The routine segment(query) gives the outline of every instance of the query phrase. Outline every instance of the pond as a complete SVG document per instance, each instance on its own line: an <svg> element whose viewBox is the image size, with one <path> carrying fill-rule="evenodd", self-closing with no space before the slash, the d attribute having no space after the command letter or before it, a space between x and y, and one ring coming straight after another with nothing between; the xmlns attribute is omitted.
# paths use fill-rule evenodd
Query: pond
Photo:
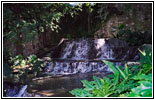
<svg viewBox="0 0 155 100"><path fill-rule="evenodd" d="M105 72L105 73L94 72L92 73L83 73L83 74L81 73L73 75L66 76L55 78L51 78L40 80L33 81L28 87L28 92L30 92L40 94L45 96L56 97L71 97L74 95L72 95L68 92L76 88L82 88L82 85L81 80L87 80L91 81L93 80L93 76L97 76L102 78L109 73Z"/></svg>
<svg viewBox="0 0 155 100"><path fill-rule="evenodd" d="M55 50L52 55L53 58L52 61L48 62L44 69L43 73L51 76L54 75L61 75L58 77L48 78L42 77L42 79L32 80L31 82L32 78L28 78L25 80L24 78L25 83L21 85L16 85L16 84L11 87L6 85L6 94L11 94L6 96L31 96L29 97L36 96L36 95L29 95L32 94L37 94L38 97L39 96L60 97L72 97L72 95L68 92L76 88L82 88L82 85L81 80L86 80L91 81L93 78L93 76L97 76L102 78L107 75L111 72L106 64L104 64L102 60L107 60L118 66L122 65L123 67L126 62L131 61L135 61L139 59L138 47L129 47L124 41L116 39L106 39L102 38L104 39L87 39L69 40L63 41ZM26 95L26 92L23 91L28 91ZM27 87L26 89L24 88Z"/></svg>
<svg viewBox="0 0 155 100"><path fill-rule="evenodd" d="M26 91L24 95L27 96L31 96L31 97L35 96L52 97L74 97L68 92L76 88L82 88L83 86L81 82L81 80L86 80L91 81L93 80L93 76L96 76L102 78L107 75L111 73L107 72L101 72L103 73L97 72L92 72L90 73L80 73L72 75L62 76L54 78L49 78L41 79L30 81L30 82L25 85L27 85L27 89L24 91ZM17 89L18 91L15 90L15 88L11 90L10 90L12 94L11 96L13 96L13 94L21 94L19 93L22 88L20 87L19 86L22 86L18 84L16 84L17 87L18 85L18 89ZM4 80L4 84L5 86L5 82ZM12 93L14 92L16 91L16 93ZM15 84L13 85L15 86ZM23 86L25 86L24 84Z"/></svg>

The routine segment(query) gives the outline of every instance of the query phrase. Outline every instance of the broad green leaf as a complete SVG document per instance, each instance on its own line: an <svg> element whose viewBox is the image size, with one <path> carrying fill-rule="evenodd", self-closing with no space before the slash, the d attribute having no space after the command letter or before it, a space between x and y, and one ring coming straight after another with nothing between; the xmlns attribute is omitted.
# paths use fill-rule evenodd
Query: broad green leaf
<svg viewBox="0 0 155 100"><path fill-rule="evenodd" d="M148 81L139 81L138 83L142 84L146 87L152 87L152 82Z"/></svg>
<svg viewBox="0 0 155 100"><path fill-rule="evenodd" d="M129 93L123 93L125 94L120 94L119 97L128 97Z"/></svg>
<svg viewBox="0 0 155 100"><path fill-rule="evenodd" d="M121 76L126 80L128 79L128 76L126 75L125 74L121 69L120 70L118 66L117 68L119 71Z"/></svg>
<svg viewBox="0 0 155 100"><path fill-rule="evenodd" d="M143 70L144 69L140 69L138 73L137 72L137 76L141 75Z"/></svg>
<svg viewBox="0 0 155 100"><path fill-rule="evenodd" d="M85 85L85 90L93 90L94 88L92 83L87 80L83 80L81 81L83 84L84 87Z"/></svg>
<svg viewBox="0 0 155 100"><path fill-rule="evenodd" d="M141 49L138 49L144 57L146 54L145 52L140 50Z"/></svg>
<svg viewBox="0 0 155 100"><path fill-rule="evenodd" d="M104 97L105 95L102 91L101 89L95 89L91 92L93 93L95 97Z"/></svg>
<svg viewBox="0 0 155 100"><path fill-rule="evenodd" d="M145 96L143 95L150 97L152 96L152 87L146 87L142 84L139 84L141 85L137 87L132 89L132 94L134 94L140 96Z"/></svg>
<svg viewBox="0 0 155 100"><path fill-rule="evenodd" d="M75 89L69 92L71 93L71 94L76 96L79 97L91 97L92 95L93 94L89 93L89 91L82 89L78 88L76 89Z"/></svg>
<svg viewBox="0 0 155 100"><path fill-rule="evenodd" d="M145 80L152 81L152 74L147 75L143 74L140 75L132 77L134 78L132 79L139 80Z"/></svg>
<svg viewBox="0 0 155 100"><path fill-rule="evenodd" d="M100 79L98 77L94 76L93 75L94 82L95 80L96 88L98 89L102 89L102 85Z"/></svg>
<svg viewBox="0 0 155 100"><path fill-rule="evenodd" d="M135 92L129 92L131 93L127 96L130 97L141 97L139 95L134 93Z"/></svg>
<svg viewBox="0 0 155 100"><path fill-rule="evenodd" d="M113 82L114 86L113 84L113 90L115 90L118 83L119 78L119 74L115 74L114 77Z"/></svg>
<svg viewBox="0 0 155 100"><path fill-rule="evenodd" d="M106 77L113 78L114 76L114 74L111 74Z"/></svg>
<svg viewBox="0 0 155 100"><path fill-rule="evenodd" d="M71 91L68 91L73 95L74 95L78 97L83 97L82 93L81 95L81 90L83 89L77 89L79 88L75 89Z"/></svg>
<svg viewBox="0 0 155 100"><path fill-rule="evenodd" d="M104 94L108 96L108 95L111 90L112 89L110 89L113 85L109 79L105 77L102 79L101 78L102 87L103 85L103 90Z"/></svg>
<svg viewBox="0 0 155 100"><path fill-rule="evenodd" d="M119 74L119 72L116 68L116 66L112 63L108 61L102 60L107 66L108 64L108 66L112 71L115 75Z"/></svg>
<svg viewBox="0 0 155 100"><path fill-rule="evenodd" d="M143 97L152 97L152 88L148 89L145 89L141 91L142 98Z"/></svg>
<svg viewBox="0 0 155 100"><path fill-rule="evenodd" d="M92 94L88 91L83 89L82 91L81 89L82 96L85 97L92 97Z"/></svg>
<svg viewBox="0 0 155 100"><path fill-rule="evenodd" d="M125 75L129 75L129 70L127 64L125 64L125 70L124 71Z"/></svg>

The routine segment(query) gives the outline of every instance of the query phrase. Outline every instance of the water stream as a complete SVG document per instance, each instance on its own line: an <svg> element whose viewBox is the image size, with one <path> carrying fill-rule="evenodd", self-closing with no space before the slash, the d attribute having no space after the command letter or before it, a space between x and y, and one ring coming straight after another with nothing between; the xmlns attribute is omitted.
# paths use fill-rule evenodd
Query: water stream
<svg viewBox="0 0 155 100"><path fill-rule="evenodd" d="M73 96L68 92L71 90L75 88L81 88L82 86L81 80L87 79L88 80L92 80L93 75L94 76L103 77L107 75L107 73L111 72L109 68L101 61L104 60L108 60L112 62L116 65L120 65L124 66L125 63L129 61L135 61L139 59L139 54L137 48L139 47L129 47L124 41L116 39L106 39L104 38L100 39L87 39L67 40L63 41L56 49L53 53L51 57L52 57L52 62L48 62L45 68L43 73L45 74L52 75L63 75L62 77L50 78L32 81L29 84L20 86L14 85L14 88L9 88L9 84L5 90L6 90L6 96L10 96L14 97L21 96L36 96L31 94L37 94L37 96L63 97L68 97Z"/></svg>
<svg viewBox="0 0 155 100"><path fill-rule="evenodd" d="M45 68L45 72L49 74L73 74L79 73L96 72L110 71L108 67L101 61L104 60L108 60L112 62L116 65L122 65L127 61L131 61L131 60L135 61L139 59L137 47L129 47L126 42L122 41L124 40L112 39L107 39L104 38L100 39L85 39L69 40L65 40L55 51L52 56L53 58L53 62L48 63L47 67Z"/></svg>

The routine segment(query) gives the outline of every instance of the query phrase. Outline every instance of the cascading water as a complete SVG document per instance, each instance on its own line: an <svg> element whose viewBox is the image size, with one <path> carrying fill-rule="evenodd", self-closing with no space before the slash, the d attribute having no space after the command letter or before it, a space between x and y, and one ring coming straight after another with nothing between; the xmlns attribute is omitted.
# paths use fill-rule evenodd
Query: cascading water
<svg viewBox="0 0 155 100"><path fill-rule="evenodd" d="M52 62L47 62L47 64L44 70L45 74L52 75L67 75L63 77L54 77L48 80L44 80L39 82L39 79L37 82L37 79L27 86L28 85L15 84L11 87L10 84L3 84L7 87L5 89L4 87L4 92L5 96L10 97L20 97L29 96L27 97L44 96L45 93L46 95L47 96L71 96L68 91L78 87L82 87L81 80L84 79L91 79L92 81L92 76L96 75L95 73L99 73L98 75L103 77L103 76L107 75L110 70L109 69L102 61L103 60L108 60L112 62L116 65L124 65L124 61L135 60L139 59L139 55L138 52L137 47L129 47L124 41L116 39L80 39L76 40L66 40L61 43L56 49L54 53L52 55ZM37 93L32 94L33 90L36 91L37 89ZM68 75L70 74L76 74L74 75ZM27 93L31 91L32 91L32 93ZM34 84L36 85L31 85Z"/></svg>
<svg viewBox="0 0 155 100"><path fill-rule="evenodd" d="M69 40L65 40L59 49L54 52L53 55L56 58L53 58L53 62L48 63L48 64L45 69L45 72L48 74L55 74L53 75L61 74L65 75L79 73L85 73L93 71L97 71L101 72L106 71L110 71L109 68L100 60L109 60L115 64L119 65L123 65L122 61L135 60L136 60L140 57L138 57L138 52L137 47L129 47L126 42L121 40L115 39L108 39L102 38L104 39L87 39Z"/></svg>
<svg viewBox="0 0 155 100"><path fill-rule="evenodd" d="M27 85L18 84L8 83L3 84L5 85L4 88L4 93L6 97L23 97L25 95L27 87Z"/></svg>

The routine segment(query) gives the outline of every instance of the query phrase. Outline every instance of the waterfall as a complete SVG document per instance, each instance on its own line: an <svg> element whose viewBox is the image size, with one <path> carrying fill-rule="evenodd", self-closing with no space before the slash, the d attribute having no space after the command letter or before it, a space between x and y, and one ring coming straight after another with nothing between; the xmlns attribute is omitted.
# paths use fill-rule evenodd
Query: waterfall
<svg viewBox="0 0 155 100"><path fill-rule="evenodd" d="M4 86L5 84L4 90L6 97L21 97L25 94L27 87L27 85L16 84L10 83L5 83Z"/></svg>
<svg viewBox="0 0 155 100"><path fill-rule="evenodd" d="M58 52L58 50L52 54L60 55L52 59L53 61L48 63L48 64L45 69L45 73L48 74L54 74L54 75L58 74L69 75L67 74L85 73L93 71L97 71L101 72L106 71L110 71L110 69L100 60L109 60L115 64L118 65L123 65L125 64L121 62L124 61L133 60L137 60L138 58L138 52L137 47L129 47L125 41L117 39L114 39L103 38L99 39L83 39L71 40L67 40L63 41L63 43L60 48Z"/></svg>
<svg viewBox="0 0 155 100"><path fill-rule="evenodd" d="M111 71L108 66L103 63L102 60L106 60L110 61L117 66L121 66L120 65L124 66L125 62L132 60L138 60L139 56L138 47L129 47L126 42L122 40L114 39L107 39L104 38L100 39L85 39L69 40L65 40L59 44L57 48L53 53L51 59L53 60L50 62L46 62L46 65L43 73L53 76L54 75L62 76L63 75L74 76L70 74L74 74L79 75L76 73L82 74L81 77L83 77L84 73L90 74L91 73L99 73L104 74ZM5 96L10 97L21 97L28 96L28 92L26 90L28 86L26 85L20 84L16 84L10 85L10 82L8 86L8 84L4 84L5 89L4 87ZM58 89L59 85L59 83L55 83L55 81L57 78L53 78L53 83L48 83L51 85L53 90L54 87L55 89L55 85L56 84ZM80 82L81 79L79 77L75 79L75 82L71 82L69 78L66 82L73 83ZM48 90L49 89L49 85L45 85L42 87L46 86ZM62 84L64 84L64 81L62 81ZM71 85L66 84L69 86ZM54 84L54 85L52 85L50 84ZM41 88L41 86L38 87ZM32 96L34 95L29 95Z"/></svg>
<svg viewBox="0 0 155 100"><path fill-rule="evenodd" d="M83 40L79 41L68 41L66 42L62 52L61 53L60 59L61 58L66 59L70 58L71 59L87 59L89 47L88 42L87 40Z"/></svg>
<svg viewBox="0 0 155 100"><path fill-rule="evenodd" d="M20 90L16 97L21 97L24 93L27 88L27 85L24 85Z"/></svg>

